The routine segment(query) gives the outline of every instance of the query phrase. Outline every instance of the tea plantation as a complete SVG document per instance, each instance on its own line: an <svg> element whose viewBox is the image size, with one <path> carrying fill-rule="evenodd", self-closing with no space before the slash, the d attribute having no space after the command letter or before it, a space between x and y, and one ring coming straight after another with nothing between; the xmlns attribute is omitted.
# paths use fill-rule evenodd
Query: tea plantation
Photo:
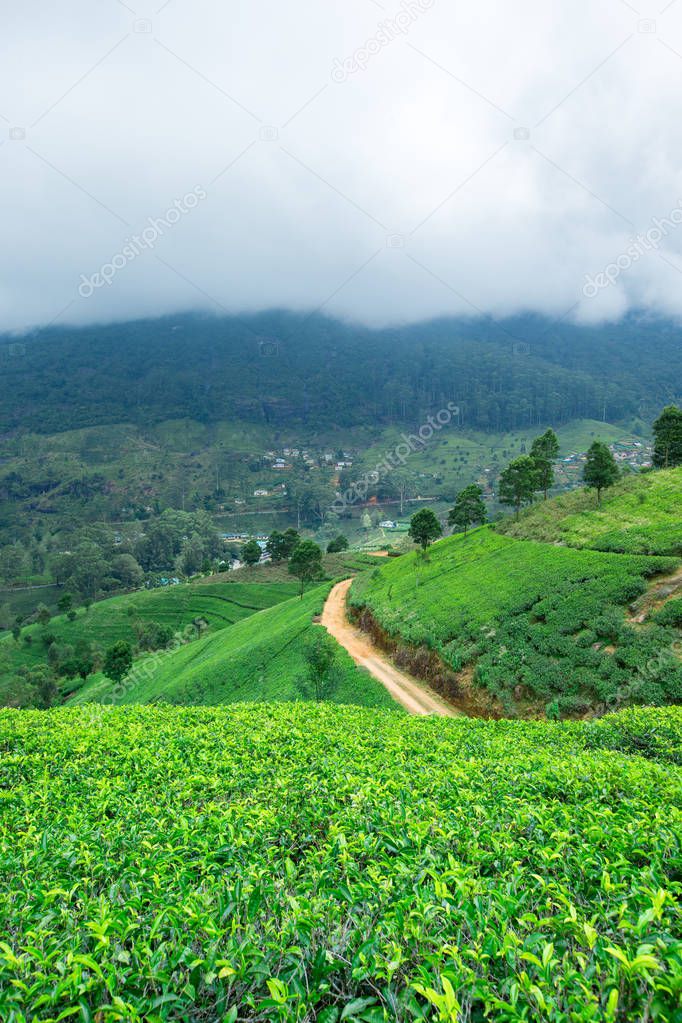
<svg viewBox="0 0 682 1023"><path fill-rule="evenodd" d="M630 553L682 555L682 468L626 477L605 493L601 505L597 506L594 493L581 489L546 502L537 503L521 515L519 522L509 517L496 527L506 535L520 538L562 542L571 546Z"/></svg>
<svg viewBox="0 0 682 1023"><path fill-rule="evenodd" d="M550 1021L657 1021L676 1023L682 1018L682 710L633 710L592 723L504 722L412 718L396 713L306 703L223 708L122 707L0 712L0 1018L6 1023L71 1019L96 1023L343 1020Z"/></svg>
<svg viewBox="0 0 682 1023"><path fill-rule="evenodd" d="M579 713L591 709L615 709L624 703L660 704L682 702L682 663L678 655L682 638L679 628L663 617L635 625L626 620L627 606L646 591L651 576L674 572L680 562L671 558L606 553L514 539L483 528L467 535L456 535L435 544L426 559L417 551L356 578L350 600L356 610L369 609L381 628L404 643L434 649L456 673L466 666L475 666L474 680L497 699L503 712L524 711L554 715Z"/></svg>
<svg viewBox="0 0 682 1023"><path fill-rule="evenodd" d="M0 640L0 704L11 704L13 697L20 695L13 680L14 673L25 667L31 667L47 660L47 649L51 642L75 646L82 641L94 641L103 649L120 639L135 643L135 625L155 621L175 631L181 631L197 619L201 619L212 632L227 627L258 611L290 598L297 588L294 582L231 582L211 581L136 592L96 602L87 611L81 607L72 621L65 615L56 615L45 625L34 624L24 628L18 643L7 633Z"/></svg>
<svg viewBox="0 0 682 1023"><path fill-rule="evenodd" d="M129 676L118 685L98 673L71 697L71 703L94 701L118 704L147 703L159 700L176 704L217 704L241 701L279 700L289 701L302 698L296 683L307 675L304 648L313 631L322 629L312 621L321 610L330 586L325 583L307 592L302 600L294 597L171 651L160 651L137 661ZM343 648L337 647L333 671L335 686L330 698L336 702L377 707L395 706L386 689L371 676L357 667Z"/></svg>

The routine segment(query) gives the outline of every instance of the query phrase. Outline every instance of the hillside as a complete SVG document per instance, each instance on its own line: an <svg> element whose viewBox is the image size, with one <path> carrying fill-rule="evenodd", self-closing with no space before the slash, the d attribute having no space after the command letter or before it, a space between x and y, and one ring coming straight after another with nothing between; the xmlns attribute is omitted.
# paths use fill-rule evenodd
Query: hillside
<svg viewBox="0 0 682 1023"><path fill-rule="evenodd" d="M242 705L236 708L119 708L0 713L0 930L0 1015L4 1021L77 1018L107 1023L193 1023L255 1019L285 1023L402 1020L590 1021L678 1020L682 989L681 917L682 717L679 710L629 712L593 723L563 724L424 719L344 707Z"/></svg>
<svg viewBox="0 0 682 1023"><path fill-rule="evenodd" d="M303 699L296 683L307 673L302 649L314 630L321 628L312 621L321 610L330 585L326 584L308 591L302 599L294 597L170 652L139 660L128 678L119 686L97 673L72 696L71 703L92 702L134 704L162 701L175 704L210 705L248 701L289 701ZM346 653L339 646L333 671L336 685L332 698L334 702L376 707L396 707L381 684L356 667Z"/></svg>
<svg viewBox="0 0 682 1023"><path fill-rule="evenodd" d="M326 452L350 451L354 466L344 474L356 479L373 469L402 441L405 425L388 426L371 420L361 425L346 428L332 424L326 429L294 423L285 426L221 420L209 424L197 421L195 408L192 419L172 419L157 423L119 423L51 433L22 432L0 435L0 541L30 538L32 524L54 531L61 524L67 532L79 523L99 521L130 525L147 522L150 508L181 507L208 508L225 529L256 529L261 532L296 521L292 502L276 487L298 477L306 464L297 459L286 473L276 470L266 452L293 448L309 452L316 460ZM446 501L460 488L480 478L486 469L499 469L505 460L528 450L538 431L535 425L504 432L472 430L453 422L410 457L410 471L417 477L418 487ZM563 453L583 452L596 437L609 442L632 438L632 433L612 425L581 418L556 429ZM382 501L396 500L390 478L376 488ZM328 483L335 474L333 464L324 466L317 479ZM253 491L264 489L270 496L257 498Z"/></svg>
<svg viewBox="0 0 682 1023"><path fill-rule="evenodd" d="M682 702L681 621L672 604L665 610L660 607L680 591L679 561L671 558L618 553L614 550L679 550L682 536L682 504L678 499L682 470L632 478L596 511L593 496L584 492L542 503L517 525L506 524L496 533L489 527L438 541L425 558L417 551L356 578L349 598L355 615L403 660L419 662L411 650L433 651L457 676L450 687L453 701L464 706L480 692L494 701L487 708L494 713L568 715L616 708L624 703L660 704ZM537 534L546 539L569 535L582 549L517 537ZM587 549L590 542L615 551ZM649 590L660 599L642 600ZM576 514L563 518L567 507Z"/></svg>
<svg viewBox="0 0 682 1023"><path fill-rule="evenodd" d="M512 537L564 543L571 546L632 553L682 555L682 467L648 474L626 477L604 493L601 505L597 507L594 493L582 489L559 497L551 501L538 503L523 512L518 523L509 517L497 526L498 531Z"/></svg>
<svg viewBox="0 0 682 1023"><path fill-rule="evenodd" d="M76 648L79 643L96 644L102 651L118 640L124 640L134 645L137 637L136 627L153 622L168 627L185 642L196 635L195 622L214 633L260 610L292 596L298 588L294 582L270 582L264 579L260 583L215 581L137 592L97 602L88 609L80 609L72 621L65 615L56 615L45 625L32 625L23 629L18 643L8 633L0 637L0 704L9 705L22 702L22 684L16 672L46 662L49 646ZM67 692L79 683L72 680L65 684Z"/></svg>
<svg viewBox="0 0 682 1023"><path fill-rule="evenodd" d="M200 417L205 424L225 420L268 425L312 424L316 430L373 423L419 423L452 400L460 407L459 423L470 428L503 431L545 422L559 424L582 418L617 420L646 415L670 397L670 381L682 377L682 352L679 327L668 320L632 315L617 325L585 326L528 315L498 321L487 318L444 319L380 331L322 316L275 311L244 317L182 316L78 328L51 327L20 338L7 336L1 352L3 385L0 391L0 429L50 433L100 424L155 423ZM186 356L190 337L192 358Z"/></svg>

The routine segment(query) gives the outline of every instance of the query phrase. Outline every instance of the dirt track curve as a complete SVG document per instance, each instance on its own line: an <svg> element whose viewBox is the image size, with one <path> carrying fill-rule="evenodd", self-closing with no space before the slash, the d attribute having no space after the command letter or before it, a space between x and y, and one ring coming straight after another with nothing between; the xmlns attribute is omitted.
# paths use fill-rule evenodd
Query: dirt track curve
<svg viewBox="0 0 682 1023"><path fill-rule="evenodd" d="M458 712L424 685L395 667L367 636L349 623L346 612L346 597L353 579L348 579L334 586L325 604L320 622L327 630L347 651L355 662L363 667L382 683L394 699L411 714L422 715L458 716Z"/></svg>

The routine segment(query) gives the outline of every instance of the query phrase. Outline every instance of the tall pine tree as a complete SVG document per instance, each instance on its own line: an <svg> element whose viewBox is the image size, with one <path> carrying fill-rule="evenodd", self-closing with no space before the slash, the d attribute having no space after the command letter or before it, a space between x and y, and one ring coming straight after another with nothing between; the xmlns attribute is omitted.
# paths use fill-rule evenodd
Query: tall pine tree
<svg viewBox="0 0 682 1023"><path fill-rule="evenodd" d="M550 428L542 435L534 440L532 444L530 455L536 464L537 470L537 487L543 491L545 501L548 496L548 492L554 484L554 470L553 463L559 453L559 443L556 433Z"/></svg>
<svg viewBox="0 0 682 1023"><path fill-rule="evenodd" d="M682 409L672 404L663 409L662 413L653 425L655 439L653 459L653 463L656 468L669 468L682 465Z"/></svg>

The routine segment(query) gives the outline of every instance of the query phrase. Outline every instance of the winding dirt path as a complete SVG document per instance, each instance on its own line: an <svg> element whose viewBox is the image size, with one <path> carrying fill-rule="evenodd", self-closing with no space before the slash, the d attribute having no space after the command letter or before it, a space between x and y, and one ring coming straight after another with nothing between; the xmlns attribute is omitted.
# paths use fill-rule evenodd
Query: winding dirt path
<svg viewBox="0 0 682 1023"><path fill-rule="evenodd" d="M327 630L347 651L355 662L370 672L409 713L419 715L459 716L459 712L448 704L422 683L396 668L366 635L349 623L346 612L346 597L353 579L347 579L333 587L325 604L320 622Z"/></svg>

